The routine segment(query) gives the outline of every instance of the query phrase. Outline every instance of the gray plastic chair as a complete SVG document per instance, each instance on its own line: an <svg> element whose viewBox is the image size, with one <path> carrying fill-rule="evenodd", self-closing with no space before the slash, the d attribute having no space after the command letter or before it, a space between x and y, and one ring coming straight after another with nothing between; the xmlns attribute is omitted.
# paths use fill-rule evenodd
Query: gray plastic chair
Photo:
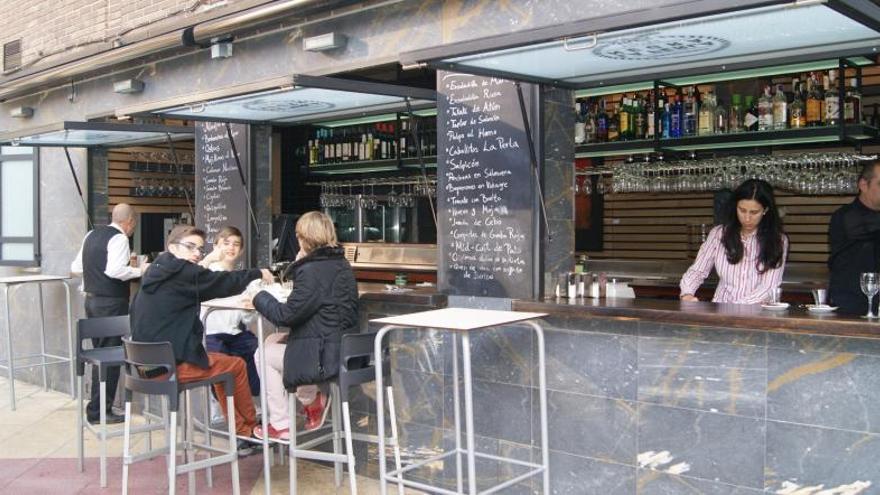
<svg viewBox="0 0 880 495"><path fill-rule="evenodd" d="M189 493L195 493L195 471L230 462L232 473L232 494L238 495L240 491L236 432L235 427L233 389L235 380L229 372L205 379L184 383L179 383L176 372L176 362L171 344L167 342L152 343L140 342L124 339L123 344L125 351L124 377L125 397L125 419L123 449L123 495L128 494L128 471L130 464L165 454L168 454L168 494L174 495L176 487L176 475L184 473L189 473ZM194 425L191 417L192 411L191 390L203 387L210 387L216 384L223 384L227 403L228 451L208 445L199 444L194 441ZM163 397L169 414L166 448L152 449L142 454L132 455L130 451L131 409L132 395L136 393ZM180 404L179 396L182 391L185 396L185 423L183 447L187 463L177 465L177 416ZM195 462L196 449L209 452L209 458ZM220 454L211 458L210 453Z"/></svg>

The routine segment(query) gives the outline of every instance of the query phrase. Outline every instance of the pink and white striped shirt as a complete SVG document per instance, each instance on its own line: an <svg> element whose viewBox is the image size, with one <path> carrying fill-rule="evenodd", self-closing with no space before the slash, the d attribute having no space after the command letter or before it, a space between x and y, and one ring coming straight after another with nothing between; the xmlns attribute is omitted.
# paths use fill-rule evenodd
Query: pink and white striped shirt
<svg viewBox="0 0 880 495"><path fill-rule="evenodd" d="M722 240L723 226L716 226L710 232L706 240L702 245L695 261L682 277L680 284L681 295L693 295L712 270L713 266L719 277L719 282L712 301L721 303L755 304L770 301L770 290L777 287L781 284L785 262L785 253L781 264L778 268L769 269L762 274L757 271L758 249L757 235L753 234L743 238L744 255L740 262L734 265L728 262ZM783 238L783 252L787 253L787 239Z"/></svg>

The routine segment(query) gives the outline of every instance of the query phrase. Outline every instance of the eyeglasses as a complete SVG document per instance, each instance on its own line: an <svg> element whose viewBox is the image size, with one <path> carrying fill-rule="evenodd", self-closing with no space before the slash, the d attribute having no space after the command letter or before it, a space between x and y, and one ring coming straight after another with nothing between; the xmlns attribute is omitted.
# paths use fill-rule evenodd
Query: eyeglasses
<svg viewBox="0 0 880 495"><path fill-rule="evenodd" d="M186 248L191 252L198 252L201 256L205 256L205 249L201 246L192 243L186 242L178 242L176 244Z"/></svg>

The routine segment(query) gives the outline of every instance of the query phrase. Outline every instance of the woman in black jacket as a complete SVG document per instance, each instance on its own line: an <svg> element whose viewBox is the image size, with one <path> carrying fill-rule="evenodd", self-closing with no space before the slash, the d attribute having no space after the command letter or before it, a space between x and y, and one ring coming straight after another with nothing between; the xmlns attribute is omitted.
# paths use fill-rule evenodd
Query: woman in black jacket
<svg viewBox="0 0 880 495"><path fill-rule="evenodd" d="M296 224L295 233L301 249L296 259L289 269L293 274L293 288L285 303L280 303L268 292L262 291L254 297L253 303L256 310L277 326L289 327L289 334L278 333L267 338L265 343L266 375L261 377L265 382L269 412L269 437L288 440L290 413L287 407L286 390L295 386L298 400L302 403L307 417L305 428L309 430L318 428L323 424L329 404L326 394L320 391L317 385L338 375L341 334L356 331L358 323L358 297L357 286L353 272L337 242L334 226L330 218L321 212L313 211L303 215ZM256 427L255 435L262 438L262 428Z"/></svg>

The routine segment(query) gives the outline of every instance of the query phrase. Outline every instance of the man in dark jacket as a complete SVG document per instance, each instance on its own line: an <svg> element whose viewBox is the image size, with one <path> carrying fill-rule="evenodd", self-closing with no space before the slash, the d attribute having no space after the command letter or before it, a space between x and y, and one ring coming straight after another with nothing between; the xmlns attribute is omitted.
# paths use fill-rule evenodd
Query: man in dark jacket
<svg viewBox="0 0 880 495"><path fill-rule="evenodd" d="M214 272L196 264L204 252L205 232L190 226L182 225L174 228L169 235L167 251L158 256L143 276L141 288L131 306L131 323L133 340L147 342L171 342L176 359L178 379L182 382L194 381L229 372L235 377L234 394L236 431L238 435L251 436L256 419L244 361L240 358L218 353L207 353L202 343L204 331L200 318L200 303L207 300L235 295L242 292L250 281L262 278L270 283L273 278L269 271L256 269L222 272ZM217 397L223 396L222 385L216 388ZM225 401L220 401L224 414L228 414Z"/></svg>
<svg viewBox="0 0 880 495"><path fill-rule="evenodd" d="M317 429L323 422L328 403L325 396L313 385L325 382L338 374L341 334L358 331L358 299L357 284L352 270L337 242L332 222L324 213L308 212L301 217L296 226L296 236L301 249L296 261L290 267L293 277L293 288L286 302L282 304L266 291L257 294L253 300L254 308L275 325L291 328L285 344L282 337L269 336L266 345L266 391L269 402L270 436L283 439L292 413L287 411L285 390L297 386L296 395L303 405L307 417L306 430ZM254 434L259 437L262 433L258 427Z"/></svg>
<svg viewBox="0 0 880 495"><path fill-rule="evenodd" d="M831 251L828 262L830 274L829 287L829 296L832 303L839 307L839 312L846 314L865 314L868 309L867 297L862 293L860 286L860 277L862 272L877 272L880 267L880 160L865 165L862 170L858 180L859 195L853 202L840 208L832 215L829 227L829 242ZM876 307L876 295L871 306Z"/></svg>

